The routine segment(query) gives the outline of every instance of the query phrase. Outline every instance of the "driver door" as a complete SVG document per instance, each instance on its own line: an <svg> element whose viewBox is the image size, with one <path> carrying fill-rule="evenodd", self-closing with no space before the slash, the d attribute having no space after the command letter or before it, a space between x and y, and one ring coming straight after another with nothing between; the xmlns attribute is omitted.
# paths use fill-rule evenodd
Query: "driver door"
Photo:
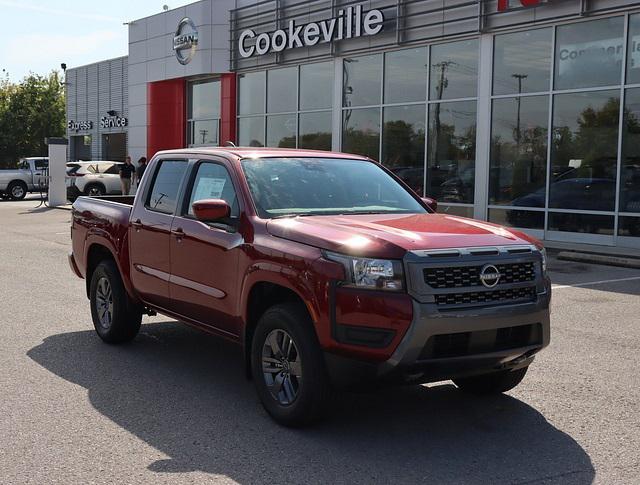
<svg viewBox="0 0 640 485"><path fill-rule="evenodd" d="M240 209L233 180L227 167L221 162L210 160L199 160L193 167L182 205L172 223L170 244L171 258L170 296L173 308L181 315L212 328L232 338L240 336L236 301L239 290L238 264L240 251L244 240L238 229ZM231 206L231 217L219 223L204 223L194 218L192 208L193 202L204 199L223 199Z"/></svg>

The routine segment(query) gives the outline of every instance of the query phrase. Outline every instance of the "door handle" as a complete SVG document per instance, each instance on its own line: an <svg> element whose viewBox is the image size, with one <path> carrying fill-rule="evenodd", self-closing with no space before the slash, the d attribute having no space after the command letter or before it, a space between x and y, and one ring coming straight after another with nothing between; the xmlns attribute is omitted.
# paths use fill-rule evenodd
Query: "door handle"
<svg viewBox="0 0 640 485"><path fill-rule="evenodd" d="M178 228L174 230L171 230L171 234L176 237L176 238L181 239L184 235L185 234L182 228Z"/></svg>
<svg viewBox="0 0 640 485"><path fill-rule="evenodd" d="M138 219L131 223L134 228L135 228L136 232L139 232L143 225L140 219Z"/></svg>

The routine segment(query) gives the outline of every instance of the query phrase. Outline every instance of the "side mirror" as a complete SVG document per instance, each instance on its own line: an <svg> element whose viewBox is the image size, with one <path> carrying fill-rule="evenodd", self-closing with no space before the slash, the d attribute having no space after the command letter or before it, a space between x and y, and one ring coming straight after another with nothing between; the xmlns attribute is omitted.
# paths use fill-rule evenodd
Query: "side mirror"
<svg viewBox="0 0 640 485"><path fill-rule="evenodd" d="M226 201L218 199L206 199L195 201L192 205L193 212L196 219L202 222L212 222L229 217L231 210L229 205Z"/></svg>
<svg viewBox="0 0 640 485"><path fill-rule="evenodd" d="M436 200L432 198L428 197L422 197L422 200L428 208L435 212L437 211L438 204Z"/></svg>

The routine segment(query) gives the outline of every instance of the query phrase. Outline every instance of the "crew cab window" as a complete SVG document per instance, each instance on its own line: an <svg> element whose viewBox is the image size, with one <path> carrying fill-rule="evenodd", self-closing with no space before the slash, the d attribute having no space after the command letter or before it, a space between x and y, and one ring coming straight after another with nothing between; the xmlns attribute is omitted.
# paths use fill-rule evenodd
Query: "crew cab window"
<svg viewBox="0 0 640 485"><path fill-rule="evenodd" d="M192 204L196 201L206 199L221 199L228 203L231 208L231 218L238 217L239 210L236 193L227 169L220 164L208 162L202 162L198 167L189 198L189 203L186 212L188 215L193 216Z"/></svg>
<svg viewBox="0 0 640 485"><path fill-rule="evenodd" d="M173 214L175 210L177 201L178 194L187 166L186 160L163 160L156 171L150 192L149 192L145 206L151 210L168 214Z"/></svg>
<svg viewBox="0 0 640 485"><path fill-rule="evenodd" d="M35 164L35 169L38 170L46 169L48 166L48 161L46 160L35 160L34 166Z"/></svg>

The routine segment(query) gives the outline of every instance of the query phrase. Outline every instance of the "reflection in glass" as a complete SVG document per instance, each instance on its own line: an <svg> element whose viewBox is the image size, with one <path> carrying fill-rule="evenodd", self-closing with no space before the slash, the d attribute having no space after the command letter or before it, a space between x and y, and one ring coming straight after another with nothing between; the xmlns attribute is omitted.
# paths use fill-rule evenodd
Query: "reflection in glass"
<svg viewBox="0 0 640 485"><path fill-rule="evenodd" d="M247 118L238 118L238 141L240 146L246 147L250 146L255 147L260 147L265 146L264 129L264 117L247 117Z"/></svg>
<svg viewBox="0 0 640 485"><path fill-rule="evenodd" d="M554 102L553 125L553 140L551 164L549 207L572 209L613 211L615 203L617 148L619 117L619 90L556 95Z"/></svg>
<svg viewBox="0 0 640 485"><path fill-rule="evenodd" d="M476 124L476 101L462 101L447 103L437 103L429 105L429 133L426 194L444 202L473 203L474 199Z"/></svg>
<svg viewBox="0 0 640 485"><path fill-rule="evenodd" d="M325 112L301 113L299 117L299 128L298 147L301 148L323 150L331 150L332 146L332 114L329 110Z"/></svg>
<svg viewBox="0 0 640 485"><path fill-rule="evenodd" d="M491 149L489 187L489 204L504 204L533 207L545 207L546 166L547 152L548 96L535 96L531 97L505 98L493 100L491 139Z"/></svg>
<svg viewBox="0 0 640 485"><path fill-rule="evenodd" d="M290 68L277 69L268 71L267 78L267 112L271 113L288 112L295 111L297 108L296 98L297 88L297 67L288 67Z"/></svg>
<svg viewBox="0 0 640 485"><path fill-rule="evenodd" d="M474 212L473 206L453 206L439 203L438 205L437 212L439 213L469 218L473 218Z"/></svg>
<svg viewBox="0 0 640 485"><path fill-rule="evenodd" d="M579 214L567 212L559 213L549 211L548 230L552 231L573 232L594 234L607 235L613 235L614 231L614 217L605 215Z"/></svg>
<svg viewBox="0 0 640 485"><path fill-rule="evenodd" d="M217 80L210 80L208 81L195 82L189 84L189 94L188 119L219 118L220 114L220 82Z"/></svg>
<svg viewBox="0 0 640 485"><path fill-rule="evenodd" d="M505 226L529 229L537 229L542 230L544 227L544 223L545 215L543 211L533 211L506 209L489 209L489 221L498 224Z"/></svg>
<svg viewBox="0 0 640 485"><path fill-rule="evenodd" d="M296 148L296 114L287 114L285 115L273 115L267 117L267 141L266 146L284 148Z"/></svg>
<svg viewBox="0 0 640 485"><path fill-rule="evenodd" d="M385 59L384 102L389 103L424 101L426 96L427 66L427 48L417 48L385 53Z"/></svg>
<svg viewBox="0 0 640 485"><path fill-rule="evenodd" d="M189 122L188 126L189 130L188 139L189 146L210 145L218 145L218 120L198 120Z"/></svg>
<svg viewBox="0 0 640 485"><path fill-rule="evenodd" d="M640 237L640 217L620 217L618 225L618 236L635 237Z"/></svg>
<svg viewBox="0 0 640 485"><path fill-rule="evenodd" d="M334 71L334 66L333 61L320 63L300 65L300 109L305 110L314 109L331 108L333 99Z"/></svg>
<svg viewBox="0 0 640 485"><path fill-rule="evenodd" d="M382 163L388 167L417 193L423 196L424 176L425 111L425 105L412 105L410 106L400 106L384 108L383 117Z"/></svg>
<svg viewBox="0 0 640 485"><path fill-rule="evenodd" d="M240 115L247 114L256 114L265 112L265 89L266 71L256 72L238 75L238 92L239 101L238 110Z"/></svg>
<svg viewBox="0 0 640 485"><path fill-rule="evenodd" d="M378 161L379 157L380 125L380 108L367 108L365 109L353 109L343 110L343 131L342 148L343 152L358 154L370 157Z"/></svg>
<svg viewBox="0 0 640 485"><path fill-rule="evenodd" d="M380 104L381 98L382 58L380 54L353 58L344 58L343 63L343 107L374 105Z"/></svg>
<svg viewBox="0 0 640 485"><path fill-rule="evenodd" d="M477 90L478 60L478 40L469 40L458 42L431 46L430 73L430 99L433 100L475 97Z"/></svg>
<svg viewBox="0 0 640 485"><path fill-rule="evenodd" d="M623 134L622 157L620 181L620 193L619 210L622 212L633 212L640 213L640 88L627 89L625 96L625 104Z"/></svg>
<svg viewBox="0 0 640 485"><path fill-rule="evenodd" d="M552 32L550 28L533 30L495 36L493 90L493 94L509 94L546 91L549 89L552 38Z"/></svg>
<svg viewBox="0 0 640 485"><path fill-rule="evenodd" d="M640 83L640 14L638 14L629 16L629 35L627 51L627 84Z"/></svg>
<svg viewBox="0 0 640 485"><path fill-rule="evenodd" d="M623 50L623 17L616 17L559 26L556 33L555 74L555 89L566 89L596 86L618 85L621 81L621 69Z"/></svg>

